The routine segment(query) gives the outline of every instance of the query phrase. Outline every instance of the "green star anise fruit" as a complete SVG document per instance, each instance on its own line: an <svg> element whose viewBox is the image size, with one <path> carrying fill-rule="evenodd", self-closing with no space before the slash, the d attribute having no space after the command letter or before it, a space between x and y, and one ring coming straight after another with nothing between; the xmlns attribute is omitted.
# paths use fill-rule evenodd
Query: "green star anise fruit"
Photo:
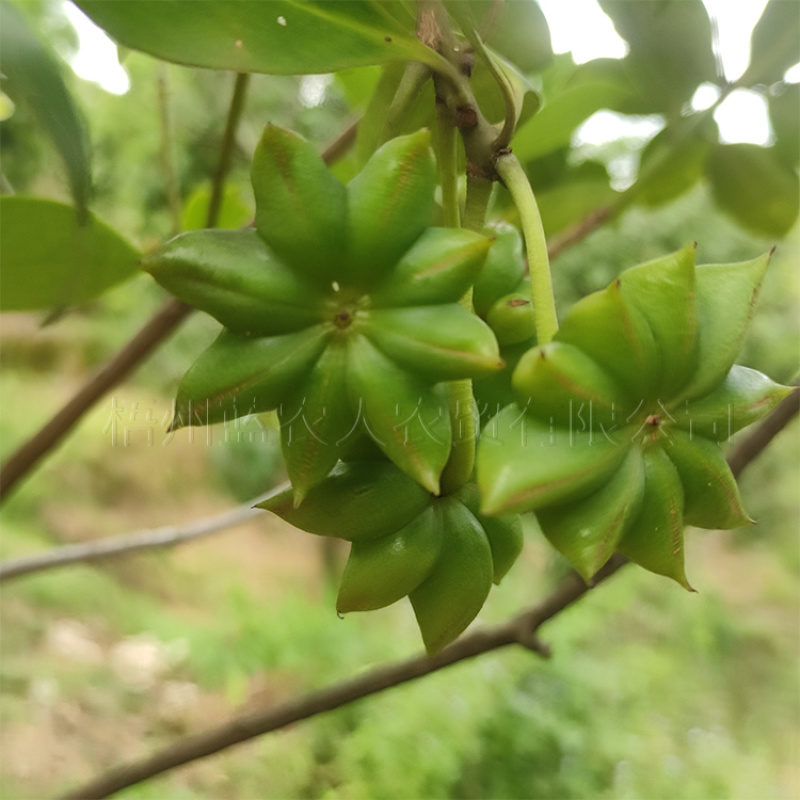
<svg viewBox="0 0 800 800"><path fill-rule="evenodd" d="M299 506L295 506L291 490L283 491L259 505L301 529L319 535L338 537L353 543L337 597L337 609L340 613L372 610L388 606L409 595L428 652L432 655L458 636L480 612L493 582L498 584L517 558L522 547L522 531L519 516L485 517L479 513L479 497L476 485L467 483L455 494L436 498L388 461L340 462L327 478L312 488Z"/></svg>
<svg viewBox="0 0 800 800"><path fill-rule="evenodd" d="M518 402L507 407L483 429L478 456L478 478L485 514L535 511L542 530L554 546L568 558L588 582L616 550L649 570L672 578L689 588L684 569L684 525L728 529L751 521L743 510L736 482L724 458L720 444L767 412L790 391L754 370L734 365L769 258L768 254L746 263L694 267L694 244L674 254L627 270L605 290L589 295L572 307L552 343L527 351L512 375Z"/></svg>
<svg viewBox="0 0 800 800"><path fill-rule="evenodd" d="M254 155L252 178L257 208L255 231L194 231L176 237L146 259L144 267L176 297L213 315L226 329L188 371L179 388L174 426L220 422L251 413L277 409L281 424L282 448L297 504L360 439L370 436L389 459L433 494L439 492L439 477L451 451L451 435L442 381L481 377L503 367L495 338L487 326L458 302L476 279L492 241L469 231L428 227L434 210L435 168L426 130L384 144L346 187L335 178L312 147L297 135L269 126Z"/></svg>

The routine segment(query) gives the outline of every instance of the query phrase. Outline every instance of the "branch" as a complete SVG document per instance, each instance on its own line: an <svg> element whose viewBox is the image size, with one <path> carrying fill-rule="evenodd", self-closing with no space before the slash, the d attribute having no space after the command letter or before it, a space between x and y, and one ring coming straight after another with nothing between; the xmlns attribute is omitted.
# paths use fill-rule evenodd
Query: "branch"
<svg viewBox="0 0 800 800"><path fill-rule="evenodd" d="M40 460L54 448L106 392L122 381L130 373L180 325L193 309L180 301L169 299L115 357L90 379L67 404L60 409L33 437L23 444L0 468L0 502L6 499L13 487L29 473ZM216 224L235 140L235 133L242 115L249 75L238 74L236 79L213 181L206 226L212 228Z"/></svg>
<svg viewBox="0 0 800 800"><path fill-rule="evenodd" d="M242 714L214 729L187 737L148 758L119 766L65 796L61 800L96 800L177 767L213 754L237 744L433 673L451 665L512 644L520 645L545 657L549 657L549 648L537 638L539 628L585 595L591 588L573 571L543 601L503 624L477 631L460 639L431 659L423 655L376 668L366 673L267 710ZM746 449L740 457L734 452L729 460L733 469L741 471L799 411L796 391L756 428L737 450L744 448L747 442L764 441L763 447ZM616 553L594 577L595 587L628 563L625 558ZM734 467L733 458L740 458L740 466Z"/></svg>
<svg viewBox="0 0 800 800"><path fill-rule="evenodd" d="M234 527L262 513L255 505L286 489L290 484L284 483L270 491L241 505L214 516L194 521L181 526L167 526L153 530L144 530L124 535L53 548L33 555L0 561L0 583L34 573L78 563L88 563L133 552L160 547L169 547L195 540L211 534Z"/></svg>

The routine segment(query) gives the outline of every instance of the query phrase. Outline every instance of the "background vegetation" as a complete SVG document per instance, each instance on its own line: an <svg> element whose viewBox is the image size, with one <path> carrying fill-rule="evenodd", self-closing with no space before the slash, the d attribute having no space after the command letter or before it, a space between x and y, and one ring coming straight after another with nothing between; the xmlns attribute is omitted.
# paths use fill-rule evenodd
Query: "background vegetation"
<svg viewBox="0 0 800 800"><path fill-rule="evenodd" d="M123 792L129 798L666 798L793 798L800 795L800 695L795 672L800 651L800 554L797 547L797 422L745 473L742 497L759 526L734 532L691 531L687 538L689 570L697 596L642 571L626 570L544 630L555 654L549 662L517 650L492 654L242 746ZM0 681L0 796L14 800L51 796L116 762L151 751L182 733L209 727L241 708L267 706L419 649L418 632L407 604L339 621L333 609L336 574L345 554L322 549L318 541L266 514L231 531L182 548L33 576L2 588ZM0 556L8 558L51 546L201 518L253 497L283 479L274 420L254 429L166 433L174 387L190 361L215 335L217 324L197 313L127 381L87 415L73 435L5 504ZM166 78L172 103L175 152L186 226L212 171L232 82L230 75L161 64L134 51L124 57L132 90L117 97L64 72L91 125L96 213L145 249L169 235L173 227L164 184L157 87ZM6 314L2 324L0 447L4 458L42 424L163 302L163 292L144 274L43 326L40 314ZM620 269L697 240L700 263L749 259L771 246L775 238L748 233L715 206L707 180L700 176L691 189L664 206L638 205L555 260L556 296L561 307L606 284ZM328 80L321 103L310 101L310 78L254 75L230 181L228 212L234 228L251 214L248 160L266 121L296 129L321 148L364 107L379 68L366 68ZM798 231L795 224L771 265L742 362L788 383L797 370ZM3 125L3 172L17 193L67 199L62 166L22 103ZM522 560L488 602L479 622L499 621L543 595L567 569L530 522ZM24 12L63 55L75 46L57 5L29 2ZM590 155L593 163L642 150L645 141L621 139ZM578 163L586 154L570 146L557 156ZM350 158L337 167L344 174L354 168Z"/></svg>

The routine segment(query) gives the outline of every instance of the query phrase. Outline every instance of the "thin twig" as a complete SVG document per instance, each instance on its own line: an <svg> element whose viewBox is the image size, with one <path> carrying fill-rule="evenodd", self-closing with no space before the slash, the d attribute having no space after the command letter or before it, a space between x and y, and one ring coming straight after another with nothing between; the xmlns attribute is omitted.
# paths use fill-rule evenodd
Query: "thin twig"
<svg viewBox="0 0 800 800"><path fill-rule="evenodd" d="M605 224L614 215L616 210L614 204L593 210L572 226L561 233L551 238L548 247L548 255L552 261L567 249L579 243L591 233Z"/></svg>
<svg viewBox="0 0 800 800"><path fill-rule="evenodd" d="M0 561L0 583L27 575L79 563L88 563L112 557L126 555L132 552L187 543L214 533L232 528L263 513L255 505L288 488L289 484L284 483L269 492L225 512L182 525L167 526L153 530L144 530L124 535L57 547L33 555Z"/></svg>
<svg viewBox="0 0 800 800"><path fill-rule="evenodd" d="M193 309L180 301L168 300L126 345L105 365L31 438L20 447L0 468L0 502L6 499L13 487L29 473L45 455L49 453L95 404L108 391L124 379L183 322ZM242 115L249 75L237 75L213 181L207 219L207 227L215 227L224 191L224 186L235 142L235 133Z"/></svg>
<svg viewBox="0 0 800 800"><path fill-rule="evenodd" d="M176 767L213 754L237 744L422 677L451 665L511 644L521 645L547 658L550 649L537 638L538 629L588 592L590 587L574 572L564 578L542 602L502 624L478 631L455 642L433 658L421 656L379 667L369 672L267 710L241 714L220 727L187 737L148 758L119 766L65 796L61 800L97 800ZM797 393L792 394L743 441L741 454L738 468L739 473L764 447L746 449L747 441L769 442L800 410L795 400ZM595 587L629 562L616 553L593 579Z"/></svg>

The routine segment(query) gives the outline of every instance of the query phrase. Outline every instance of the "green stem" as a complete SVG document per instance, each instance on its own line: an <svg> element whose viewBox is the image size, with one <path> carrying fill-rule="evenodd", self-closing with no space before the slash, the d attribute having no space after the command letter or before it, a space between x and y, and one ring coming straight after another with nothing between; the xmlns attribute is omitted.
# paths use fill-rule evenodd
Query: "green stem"
<svg viewBox="0 0 800 800"><path fill-rule="evenodd" d="M558 329L558 324L546 241L539 211L532 189L522 166L513 153L506 153L497 158L495 167L519 212L522 230L526 245L531 283L532 298L535 315L537 339L539 344L546 344L551 340Z"/></svg>
<svg viewBox="0 0 800 800"><path fill-rule="evenodd" d="M476 409L471 380L452 381L448 385L448 402L450 422L453 438L451 455L442 473L440 480L440 490L442 495L449 495L461 488L470 478L474 468L477 431Z"/></svg>
<svg viewBox="0 0 800 800"><path fill-rule="evenodd" d="M491 179L467 175L467 187L465 208L463 222L464 228L480 233L484 229L486 215L494 184Z"/></svg>
<svg viewBox="0 0 800 800"><path fill-rule="evenodd" d="M451 115L448 108L442 103L436 102L436 123L435 130L438 172L442 195L442 203L444 215L444 223L446 227L457 228L461 226L458 196L457 136Z"/></svg>

